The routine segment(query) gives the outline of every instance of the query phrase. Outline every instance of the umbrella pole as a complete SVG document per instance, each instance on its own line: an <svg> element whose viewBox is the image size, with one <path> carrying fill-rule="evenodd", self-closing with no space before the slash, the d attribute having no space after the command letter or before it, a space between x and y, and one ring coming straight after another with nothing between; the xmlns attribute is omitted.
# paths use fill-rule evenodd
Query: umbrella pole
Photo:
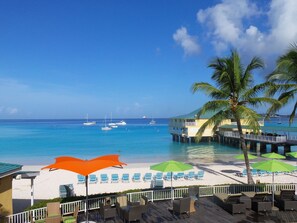
<svg viewBox="0 0 297 223"><path fill-rule="evenodd" d="M174 199L173 196L173 192L172 181L173 175L172 177L173 173L172 171L171 174L171 198L172 204Z"/></svg>
<svg viewBox="0 0 297 223"><path fill-rule="evenodd" d="M274 181L274 172L272 172L272 187L273 185L272 192L272 207L274 207L274 192L275 188Z"/></svg>
<svg viewBox="0 0 297 223"><path fill-rule="evenodd" d="M85 178L86 193L86 197L85 208L86 222L87 223L88 223L88 174Z"/></svg>

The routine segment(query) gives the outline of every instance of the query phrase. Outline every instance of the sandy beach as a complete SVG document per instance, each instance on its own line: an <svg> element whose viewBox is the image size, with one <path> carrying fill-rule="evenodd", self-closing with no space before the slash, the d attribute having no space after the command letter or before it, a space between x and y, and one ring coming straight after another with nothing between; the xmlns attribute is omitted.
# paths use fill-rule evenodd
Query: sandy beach
<svg viewBox="0 0 297 223"><path fill-rule="evenodd" d="M145 173L150 172L155 175L157 171L152 171L149 168L152 163L127 163L129 164L122 169L114 168L109 168L94 172L98 178L98 182L94 184L89 184L89 194L116 192L120 192L132 189L146 189L151 187L151 183L142 181L140 182L133 182L131 179L134 173L141 173L141 179ZM237 176L235 173L240 172L245 168L244 162L229 162L201 163L199 164L191 163L194 167L193 171L204 170L204 177L200 180L173 180L173 186L175 187L195 185L208 185L231 184L237 184L246 183L246 178ZM78 184L77 174L69 171L59 170L52 171L40 169L44 166L24 166L23 171L40 171L40 175L34 180L34 199L47 199L59 197L59 185L69 184L73 184L75 195L85 195L85 184ZM13 199L30 199L30 180L25 179L15 180L13 182ZM275 177L275 183L297 183L297 174L282 174ZM125 183L120 181L117 183L110 183L111 173L118 173L120 179L123 173L129 173L130 177L130 183ZM273 177L269 176L265 176L261 177L254 177L255 181L260 180L261 183L271 183ZM109 178L109 183L100 183L100 173L106 173ZM165 187L170 187L170 181L164 181ZM296 161L285 161L289 163L296 166ZM185 171L186 174L189 171Z"/></svg>

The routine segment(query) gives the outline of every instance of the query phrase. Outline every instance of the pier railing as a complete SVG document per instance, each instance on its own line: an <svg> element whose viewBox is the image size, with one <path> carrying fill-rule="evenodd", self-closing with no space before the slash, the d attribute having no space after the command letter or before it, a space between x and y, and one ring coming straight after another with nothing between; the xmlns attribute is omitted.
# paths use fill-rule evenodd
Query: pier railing
<svg viewBox="0 0 297 223"><path fill-rule="evenodd" d="M274 136L258 135L248 134L244 134L244 138L250 140L263 142L276 143L280 143L288 141L286 136ZM225 132L223 133L224 137L239 138L241 138L240 137L239 133L229 132Z"/></svg>
<svg viewBox="0 0 297 223"><path fill-rule="evenodd" d="M251 185L237 184L235 185L213 186L199 186L198 197L203 197L212 196L216 193L226 193L231 194L243 192L253 191L258 192L258 191L271 193L272 189L272 184L257 184ZM44 207L11 215L7 216L5 220L6 223L25 223L32 222L32 217L35 221L41 219L45 219L46 215L46 207ZM155 202L153 201L170 200L171 198L171 189L164 189L162 190L152 190L139 192L127 193L128 200L134 202L139 201L142 195L146 196L150 201ZM85 200L78 200L78 201L63 203L60 206L62 215L72 214L76 206L78 206L80 211L85 211ZM89 210L99 209L99 204L105 202L105 197L89 199L88 202ZM177 188L173 190L173 198L182 198L184 194L188 193L188 188ZM275 190L279 191L283 189L288 189L295 190L295 184L275 184ZM115 204L116 200L116 196L108 196L111 200L111 204Z"/></svg>

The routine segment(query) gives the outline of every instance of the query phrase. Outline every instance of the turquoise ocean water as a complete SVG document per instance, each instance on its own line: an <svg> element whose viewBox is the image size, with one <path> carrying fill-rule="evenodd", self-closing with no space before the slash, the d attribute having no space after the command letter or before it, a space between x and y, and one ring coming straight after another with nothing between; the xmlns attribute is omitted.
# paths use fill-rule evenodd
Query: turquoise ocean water
<svg viewBox="0 0 297 223"><path fill-rule="evenodd" d="M214 143L186 144L172 142L172 138L168 131L168 119L156 119L156 125L148 125L150 120L146 119L126 119L127 125L116 128L106 132L101 130L104 120L96 120L98 125L92 126L83 126L84 120L0 120L0 162L6 162L22 164L45 164L53 162L55 157L67 155L87 159L106 154L120 154L120 159L125 162L157 162L172 159L183 161L188 161L194 159L202 159L211 161L220 157L229 157L240 153L239 149ZM273 125L277 123L277 120L272 120L266 125ZM116 122L120 120L112 120ZM285 123L280 125L286 125Z"/></svg>

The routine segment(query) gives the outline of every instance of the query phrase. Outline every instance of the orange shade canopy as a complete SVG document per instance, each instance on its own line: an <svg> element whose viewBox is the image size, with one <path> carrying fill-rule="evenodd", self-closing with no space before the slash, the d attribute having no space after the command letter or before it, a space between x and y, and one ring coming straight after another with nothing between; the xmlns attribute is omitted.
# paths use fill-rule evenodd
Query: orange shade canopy
<svg viewBox="0 0 297 223"><path fill-rule="evenodd" d="M121 167L127 163L120 162L119 159L119 155L113 154L112 155L108 155L97 157L93 159L89 160L84 160L73 157L67 156L56 157L56 162L47 166L42 168L43 169L61 169L70 171L86 176L96 171L109 167Z"/></svg>

